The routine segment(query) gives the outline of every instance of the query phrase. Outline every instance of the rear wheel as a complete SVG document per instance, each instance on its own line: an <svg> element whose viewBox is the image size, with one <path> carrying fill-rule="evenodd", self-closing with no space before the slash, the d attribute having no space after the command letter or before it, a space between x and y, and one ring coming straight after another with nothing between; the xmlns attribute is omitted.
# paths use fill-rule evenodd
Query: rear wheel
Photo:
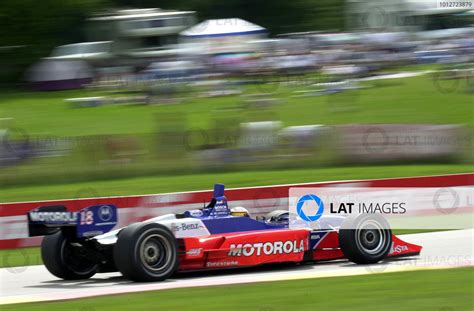
<svg viewBox="0 0 474 311"><path fill-rule="evenodd" d="M83 246L68 239L60 229L58 232L44 237L41 248L41 253L43 262L48 271L57 277L67 280L87 279L93 276L97 272L98 266L95 262L87 259L86 250Z"/></svg>
<svg viewBox="0 0 474 311"><path fill-rule="evenodd" d="M362 214L354 217L348 217L342 225L339 231L339 242L341 249L345 256L351 261L358 264L372 264L384 259L389 253L392 242L392 234L387 221L382 216L373 214Z"/></svg>
<svg viewBox="0 0 474 311"><path fill-rule="evenodd" d="M135 281L161 281L167 279L177 270L179 262L178 251L178 244L176 239L171 231L163 225L155 223L137 223L123 229L119 234L117 242L114 247L114 260L117 267L124 276Z"/></svg>

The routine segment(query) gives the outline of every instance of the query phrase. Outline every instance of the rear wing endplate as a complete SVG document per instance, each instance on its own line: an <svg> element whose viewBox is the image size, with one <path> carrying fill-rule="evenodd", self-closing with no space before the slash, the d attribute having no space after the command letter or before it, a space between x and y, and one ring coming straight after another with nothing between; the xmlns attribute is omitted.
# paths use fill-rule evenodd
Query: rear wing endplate
<svg viewBox="0 0 474 311"><path fill-rule="evenodd" d="M113 205L96 205L85 208L77 212L71 212L67 210L65 206L59 205L53 205L40 207L27 213L29 236L40 236L52 234L63 228L70 228L75 231L76 237L81 238L85 238L103 234L111 230L117 224L118 218L117 207Z"/></svg>

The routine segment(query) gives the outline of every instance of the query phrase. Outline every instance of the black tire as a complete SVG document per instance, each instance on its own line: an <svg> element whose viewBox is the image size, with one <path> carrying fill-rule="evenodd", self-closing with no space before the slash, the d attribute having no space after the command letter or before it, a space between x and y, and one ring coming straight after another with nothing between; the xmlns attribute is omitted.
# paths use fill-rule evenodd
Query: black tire
<svg viewBox="0 0 474 311"><path fill-rule="evenodd" d="M43 262L48 271L57 277L67 280L72 280L87 279L96 274L98 267L97 263L89 260L84 255L84 247L70 242L61 230L60 230L55 233L44 237L41 247L41 254Z"/></svg>
<svg viewBox="0 0 474 311"><path fill-rule="evenodd" d="M167 279L177 270L179 262L178 250L179 248L178 243L172 232L166 227L160 224L154 223L138 223L129 226L120 231L117 242L114 247L114 258L115 264L118 269L125 277L135 281L143 282L160 281Z"/></svg>
<svg viewBox="0 0 474 311"><path fill-rule="evenodd" d="M355 216L351 216L346 219L339 230L339 243L342 251L346 258L355 263L360 264L372 264L384 259L389 253L392 243L392 234L387 221L382 216L375 214L362 214Z"/></svg>

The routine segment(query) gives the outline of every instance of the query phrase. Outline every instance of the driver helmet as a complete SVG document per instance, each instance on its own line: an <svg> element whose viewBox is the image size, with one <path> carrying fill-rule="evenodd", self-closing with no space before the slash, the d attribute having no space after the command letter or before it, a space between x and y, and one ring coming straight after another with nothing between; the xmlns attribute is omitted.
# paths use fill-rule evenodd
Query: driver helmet
<svg viewBox="0 0 474 311"><path fill-rule="evenodd" d="M242 207L236 207L232 208L230 213L232 216L243 217L249 217L250 219L250 214L246 208Z"/></svg>

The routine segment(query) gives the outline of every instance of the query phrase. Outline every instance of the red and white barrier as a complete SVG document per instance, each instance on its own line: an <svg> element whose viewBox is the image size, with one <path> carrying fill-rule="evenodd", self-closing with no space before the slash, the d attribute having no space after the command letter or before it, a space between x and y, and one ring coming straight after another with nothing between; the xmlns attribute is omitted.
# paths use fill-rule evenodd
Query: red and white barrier
<svg viewBox="0 0 474 311"><path fill-rule="evenodd" d="M46 205L64 205L71 211L77 211L88 206L99 204L115 204L119 209L119 227L149 218L168 213L176 213L191 209L201 208L212 198L212 190L200 191L132 196L90 198L84 199L5 203L0 203L0 249L18 248L39 245L41 237L29 238L28 234L26 213L35 208ZM290 187L324 187L345 184L352 187L449 187L474 185L474 173L462 174L386 179L342 181L296 184L243 188L227 189L225 193L229 201L229 207L241 206L245 207L254 215L261 215L276 209L288 209L288 195Z"/></svg>

